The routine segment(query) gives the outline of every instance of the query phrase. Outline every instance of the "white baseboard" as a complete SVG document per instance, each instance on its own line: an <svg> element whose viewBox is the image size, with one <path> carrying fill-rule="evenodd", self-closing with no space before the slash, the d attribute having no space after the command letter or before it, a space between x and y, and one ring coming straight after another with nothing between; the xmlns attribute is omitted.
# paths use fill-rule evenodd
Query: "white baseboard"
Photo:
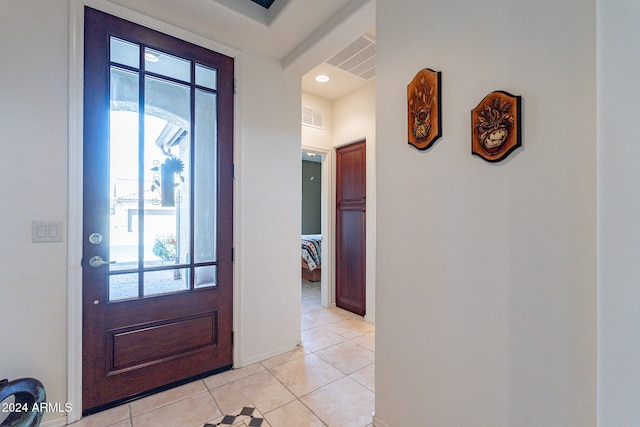
<svg viewBox="0 0 640 427"><path fill-rule="evenodd" d="M300 348L300 344L296 344L298 345L288 346L280 349L247 359L241 360L239 365L233 368L239 368L248 366L265 360L285 353Z"/></svg>
<svg viewBox="0 0 640 427"><path fill-rule="evenodd" d="M392 427L374 414L373 417L373 426L376 427Z"/></svg>

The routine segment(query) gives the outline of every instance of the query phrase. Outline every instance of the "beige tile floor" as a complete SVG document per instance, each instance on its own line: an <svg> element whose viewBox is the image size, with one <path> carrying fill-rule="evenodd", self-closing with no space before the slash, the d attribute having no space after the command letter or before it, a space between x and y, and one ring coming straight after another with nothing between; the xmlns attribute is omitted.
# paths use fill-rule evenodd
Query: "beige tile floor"
<svg viewBox="0 0 640 427"><path fill-rule="evenodd" d="M341 427L370 427L374 408L374 326L360 317L338 308L324 309L320 307L320 285L304 281L302 285L302 347L282 355L245 367L229 371L200 380L87 417L72 425L76 427L202 427L207 424L240 427L255 425L260 418L264 418L261 427L293 427L318 426ZM232 424L224 424L226 415L237 415L245 407L253 408L253 419L247 416L235 418Z"/></svg>

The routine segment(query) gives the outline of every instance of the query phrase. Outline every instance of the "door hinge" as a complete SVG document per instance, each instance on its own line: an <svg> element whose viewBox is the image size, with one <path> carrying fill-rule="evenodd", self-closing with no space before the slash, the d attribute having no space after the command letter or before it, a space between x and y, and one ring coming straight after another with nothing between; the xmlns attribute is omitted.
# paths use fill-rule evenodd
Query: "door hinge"
<svg viewBox="0 0 640 427"><path fill-rule="evenodd" d="M232 177L235 181L236 175L236 167L235 162L232 166Z"/></svg>
<svg viewBox="0 0 640 427"><path fill-rule="evenodd" d="M234 262L235 260L235 247L232 247L231 254L231 261Z"/></svg>

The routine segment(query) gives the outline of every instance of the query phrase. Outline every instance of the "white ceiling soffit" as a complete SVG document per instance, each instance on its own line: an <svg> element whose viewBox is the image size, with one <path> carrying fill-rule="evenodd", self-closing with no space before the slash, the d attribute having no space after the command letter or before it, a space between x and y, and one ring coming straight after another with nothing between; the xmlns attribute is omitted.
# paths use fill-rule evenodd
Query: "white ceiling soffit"
<svg viewBox="0 0 640 427"><path fill-rule="evenodd" d="M328 58L333 57L338 50L343 49L375 26L375 0L352 0L318 28L306 39L290 52L283 60L283 65L285 69L301 75L305 74L321 63L325 62Z"/></svg>

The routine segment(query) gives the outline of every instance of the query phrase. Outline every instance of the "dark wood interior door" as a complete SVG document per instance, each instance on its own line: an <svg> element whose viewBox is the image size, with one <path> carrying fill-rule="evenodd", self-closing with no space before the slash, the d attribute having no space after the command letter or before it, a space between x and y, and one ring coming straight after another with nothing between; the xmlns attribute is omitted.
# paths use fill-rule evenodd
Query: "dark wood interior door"
<svg viewBox="0 0 640 427"><path fill-rule="evenodd" d="M201 376L232 367L233 115L233 59L90 8L85 8L83 255L83 412L87 414L126 400Z"/></svg>
<svg viewBox="0 0 640 427"><path fill-rule="evenodd" d="M366 312L366 166L366 159L365 140L337 149L336 163L337 171L336 180L337 184L336 193L336 306L363 316Z"/></svg>

